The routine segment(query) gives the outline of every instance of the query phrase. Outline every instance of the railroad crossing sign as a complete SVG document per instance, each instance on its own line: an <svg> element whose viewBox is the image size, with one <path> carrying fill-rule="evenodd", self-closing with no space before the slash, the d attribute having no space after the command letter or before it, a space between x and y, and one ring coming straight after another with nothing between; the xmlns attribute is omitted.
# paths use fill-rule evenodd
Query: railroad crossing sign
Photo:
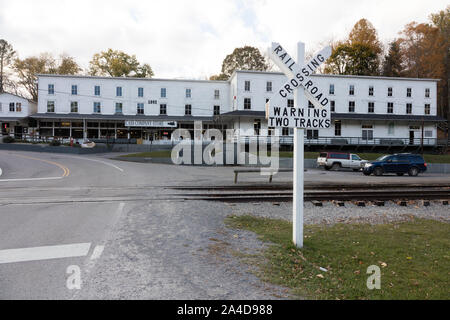
<svg viewBox="0 0 450 320"><path fill-rule="evenodd" d="M304 185L304 128L329 128L331 123L330 119L329 100L321 90L316 81L310 77L317 68L331 56L331 48L327 47L315 55L308 63L304 64L305 48L304 43L299 42L297 46L298 63L277 43L273 43L269 51L269 56L287 76L288 80L272 97L266 104L266 115L269 127L285 127L294 128L293 208L293 242L298 248L303 248L303 215L304 205L303 201ZM290 104L287 99L292 92L294 96L294 103ZM313 107L307 106L307 99L312 103Z"/></svg>
<svg viewBox="0 0 450 320"><path fill-rule="evenodd" d="M269 127L311 128L329 128L331 124L329 106L329 100L318 85L316 80L312 79L311 76L315 70L331 56L331 47L328 46L313 56L311 60L305 64L297 64L294 60L279 43L272 43L272 47L269 50L269 56L280 68L288 77L288 81L278 90L266 104L266 115ZM301 105L300 100L293 104L289 104L288 95L301 87L312 106Z"/></svg>

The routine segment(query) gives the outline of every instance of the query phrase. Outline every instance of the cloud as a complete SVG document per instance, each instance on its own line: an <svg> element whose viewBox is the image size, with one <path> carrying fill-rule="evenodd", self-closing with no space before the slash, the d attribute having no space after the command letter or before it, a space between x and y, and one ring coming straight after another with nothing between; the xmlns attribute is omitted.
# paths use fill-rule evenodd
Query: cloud
<svg viewBox="0 0 450 320"><path fill-rule="evenodd" d="M221 64L226 55L232 52L234 48L250 44L264 50L274 39L293 51L297 41L301 40L307 43L307 48L317 48L321 42L346 36L356 21L363 17L369 19L379 31L380 38L385 41L394 38L406 23L415 20L421 22L426 21L429 14L445 8L446 0L437 0L425 2L418 0L403 1L371 0L321 1L287 0L283 1L261 0L224 0L156 1L80 0L76 1L60 0L20 0L10 1L0 0L0 37L11 42L22 58L48 51L56 55L63 52L73 55L85 69L94 53L110 48L122 50L130 54L136 54L140 62L150 63L157 77L168 78L205 78L220 72Z"/></svg>

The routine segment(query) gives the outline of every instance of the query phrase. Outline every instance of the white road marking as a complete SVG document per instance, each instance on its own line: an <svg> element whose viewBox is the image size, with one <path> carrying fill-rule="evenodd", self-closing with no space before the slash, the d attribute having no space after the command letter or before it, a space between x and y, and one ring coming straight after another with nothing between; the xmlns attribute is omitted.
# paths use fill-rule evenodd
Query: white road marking
<svg viewBox="0 0 450 320"><path fill-rule="evenodd" d="M67 158L71 158L85 160L96 162L98 162L114 168L120 171L120 172L124 172L124 169L121 168L111 163L104 161L96 159L85 158L79 157L65 157Z"/></svg>
<svg viewBox="0 0 450 320"><path fill-rule="evenodd" d="M91 243L79 243L75 244L52 246L48 246L14 249L0 250L0 264L45 260L64 258L77 257L82 257L87 255L90 249Z"/></svg>
<svg viewBox="0 0 450 320"><path fill-rule="evenodd" d="M2 174L2 169L0 167L0 177Z"/></svg>
<svg viewBox="0 0 450 320"><path fill-rule="evenodd" d="M32 181L49 180L56 180L63 179L63 177L44 177L40 178L26 178L8 179L0 179L0 182L7 182L24 181Z"/></svg>
<svg viewBox="0 0 450 320"><path fill-rule="evenodd" d="M94 249L94 250L90 258L90 260L94 260L100 257L104 249L104 245L97 245Z"/></svg>

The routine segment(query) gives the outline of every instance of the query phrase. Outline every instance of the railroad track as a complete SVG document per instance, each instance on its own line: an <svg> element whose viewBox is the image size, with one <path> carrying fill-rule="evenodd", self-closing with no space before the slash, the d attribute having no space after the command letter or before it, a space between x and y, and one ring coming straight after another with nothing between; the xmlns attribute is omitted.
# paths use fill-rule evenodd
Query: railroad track
<svg viewBox="0 0 450 320"><path fill-rule="evenodd" d="M372 188L372 186L355 186L353 187L345 186L331 186L305 188L304 197L304 201L374 201L441 200L447 201L450 200L450 187L446 186L444 187L435 185L431 186L398 186L384 186L377 188ZM171 194L184 200L201 200L227 202L287 202L292 201L293 195L291 186L262 186L227 186L205 187L177 187L178 190L191 191L187 193ZM192 191L203 191L201 192L192 192Z"/></svg>

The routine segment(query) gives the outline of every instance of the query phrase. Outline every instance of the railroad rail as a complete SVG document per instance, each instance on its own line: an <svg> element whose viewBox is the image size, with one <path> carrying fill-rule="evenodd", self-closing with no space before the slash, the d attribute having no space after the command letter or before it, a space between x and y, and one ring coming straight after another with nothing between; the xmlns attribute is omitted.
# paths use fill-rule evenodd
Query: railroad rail
<svg viewBox="0 0 450 320"><path fill-rule="evenodd" d="M353 186L345 185L335 186L313 186L305 187L304 198L305 201L390 201L427 200L443 200L443 204L447 204L450 199L450 186L446 185L409 186L399 185L370 186L364 185ZM187 193L171 194L183 200L199 200L229 202L291 202L293 197L292 190L292 186L286 185L273 186L261 185L256 185L252 186L233 186L177 187L172 189L191 191Z"/></svg>

